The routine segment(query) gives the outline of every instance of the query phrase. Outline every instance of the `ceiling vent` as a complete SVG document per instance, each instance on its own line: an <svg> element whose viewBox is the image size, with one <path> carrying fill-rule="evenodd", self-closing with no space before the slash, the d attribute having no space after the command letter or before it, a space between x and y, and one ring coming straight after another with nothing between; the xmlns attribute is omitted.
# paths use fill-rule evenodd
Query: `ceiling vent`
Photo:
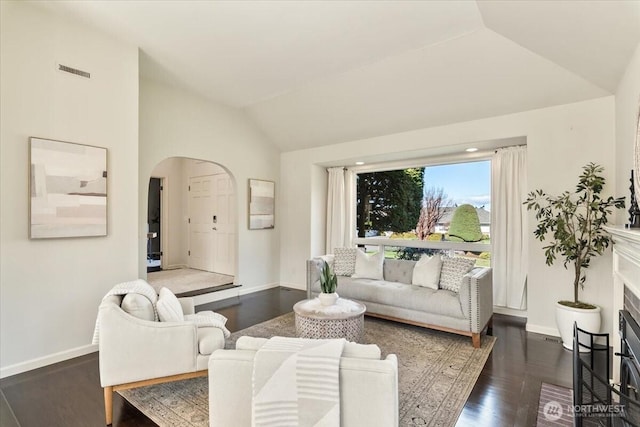
<svg viewBox="0 0 640 427"><path fill-rule="evenodd" d="M80 77L89 78L92 76L89 72L84 71L71 67L61 64L57 64L58 68L58 70L64 72L72 74Z"/></svg>

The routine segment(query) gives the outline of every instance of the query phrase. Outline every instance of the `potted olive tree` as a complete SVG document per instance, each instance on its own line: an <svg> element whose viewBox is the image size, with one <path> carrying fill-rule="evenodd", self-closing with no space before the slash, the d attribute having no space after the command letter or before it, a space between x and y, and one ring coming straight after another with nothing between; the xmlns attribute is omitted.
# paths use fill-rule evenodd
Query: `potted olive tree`
<svg viewBox="0 0 640 427"><path fill-rule="evenodd" d="M613 208L624 208L624 198L600 197L606 180L602 175L604 168L594 163L590 163L584 166L574 193L567 191L558 196L552 196L539 189L528 194L526 201L527 209L535 211L537 225L533 235L542 242L549 238L547 245L543 247L547 265L552 265L559 257L563 262L564 267L574 269L573 301L560 301L556 303L556 320L565 348L573 349L573 325L575 321L580 328L595 333L599 332L600 324L600 307L579 301L579 292L584 286L586 279L586 270L590 265L592 258L603 254L610 243L610 235L603 229Z"/></svg>
<svg viewBox="0 0 640 427"><path fill-rule="evenodd" d="M334 305L339 297L336 291L338 283L336 274L334 273L329 265L326 261L323 261L323 265L320 274L320 284L321 292L318 296L322 305L327 306Z"/></svg>

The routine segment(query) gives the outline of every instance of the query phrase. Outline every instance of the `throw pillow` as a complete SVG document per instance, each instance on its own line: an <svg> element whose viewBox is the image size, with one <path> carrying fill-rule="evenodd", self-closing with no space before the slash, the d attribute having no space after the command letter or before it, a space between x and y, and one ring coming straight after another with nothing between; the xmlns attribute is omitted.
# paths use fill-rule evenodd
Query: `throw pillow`
<svg viewBox="0 0 640 427"><path fill-rule="evenodd" d="M463 280L463 276L473 268L475 264L475 260L461 257L447 257L443 257L443 260L439 284L440 288L455 292L459 292Z"/></svg>
<svg viewBox="0 0 640 427"><path fill-rule="evenodd" d="M359 250L356 248L335 248L334 267L334 274L342 276L350 276L355 273L356 252Z"/></svg>
<svg viewBox="0 0 640 427"><path fill-rule="evenodd" d="M372 255L369 255L359 250L356 252L355 269L355 273L351 276L354 278L383 280L383 273L384 253L382 251Z"/></svg>
<svg viewBox="0 0 640 427"><path fill-rule="evenodd" d="M412 282L413 285L417 285L437 290L439 285L441 270L443 261L441 255L435 255L431 257L427 255L423 255L416 264L413 271Z"/></svg>
<svg viewBox="0 0 640 427"><path fill-rule="evenodd" d="M122 310L135 317L144 320L155 321L155 315L152 302L145 296L137 293L129 293L124 296L121 303Z"/></svg>
<svg viewBox="0 0 640 427"><path fill-rule="evenodd" d="M160 291L158 300L156 305L160 321L169 322L184 321L184 315L181 304L175 295L167 288L163 287Z"/></svg>

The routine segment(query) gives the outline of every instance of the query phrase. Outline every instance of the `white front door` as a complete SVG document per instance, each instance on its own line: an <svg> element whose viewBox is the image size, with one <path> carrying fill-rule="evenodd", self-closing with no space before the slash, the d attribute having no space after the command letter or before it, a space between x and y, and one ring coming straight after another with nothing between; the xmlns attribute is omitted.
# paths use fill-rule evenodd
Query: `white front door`
<svg viewBox="0 0 640 427"><path fill-rule="evenodd" d="M189 178L189 267L224 274L235 275L235 227L235 194L233 185L228 174L216 174L207 176L193 177Z"/></svg>
<svg viewBox="0 0 640 427"><path fill-rule="evenodd" d="M189 261L188 263L190 268L210 271L214 271L215 245L214 239L215 237L212 213L213 207L213 180L214 174L210 176L194 177L189 178Z"/></svg>
<svg viewBox="0 0 640 427"><path fill-rule="evenodd" d="M213 206L213 214L214 224L213 229L215 246L214 251L214 272L230 275L234 275L235 269L235 194L232 183L228 174L216 174L213 179L213 183L215 191Z"/></svg>

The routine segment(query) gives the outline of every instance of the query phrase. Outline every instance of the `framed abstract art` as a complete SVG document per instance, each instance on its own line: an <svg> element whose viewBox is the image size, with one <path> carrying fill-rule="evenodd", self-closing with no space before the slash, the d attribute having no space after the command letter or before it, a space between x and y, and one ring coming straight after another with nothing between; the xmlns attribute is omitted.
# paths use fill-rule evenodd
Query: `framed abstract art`
<svg viewBox="0 0 640 427"><path fill-rule="evenodd" d="M30 222L29 237L35 239L107 236L107 149L81 144L31 137L29 142L30 174L29 184L30 192L29 204Z"/></svg>
<svg viewBox="0 0 640 427"><path fill-rule="evenodd" d="M275 225L275 182L256 179L249 179L249 220L248 227L250 230L263 229L273 229Z"/></svg>

